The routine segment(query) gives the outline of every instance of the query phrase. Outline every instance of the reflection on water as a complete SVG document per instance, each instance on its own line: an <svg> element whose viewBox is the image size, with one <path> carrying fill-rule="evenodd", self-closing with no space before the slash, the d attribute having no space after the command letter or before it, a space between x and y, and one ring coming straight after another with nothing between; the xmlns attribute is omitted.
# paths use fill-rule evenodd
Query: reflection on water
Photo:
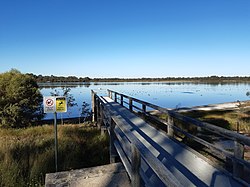
<svg viewBox="0 0 250 187"><path fill-rule="evenodd" d="M70 107L68 112L61 115L65 118L72 117L79 117L81 110L81 106L83 102L91 103L91 91L92 89L102 95L107 95L107 89L110 89L157 105L168 108L174 108L187 107L211 104L217 103L230 102L241 100L246 100L250 99L246 94L250 89L250 83L209 83L175 82L97 82L93 83L47 83L39 84L41 91L44 96L49 96L51 92L55 89L59 89L62 87L71 87L71 93L74 97L78 105L71 108ZM46 119L54 118L52 114L47 114Z"/></svg>

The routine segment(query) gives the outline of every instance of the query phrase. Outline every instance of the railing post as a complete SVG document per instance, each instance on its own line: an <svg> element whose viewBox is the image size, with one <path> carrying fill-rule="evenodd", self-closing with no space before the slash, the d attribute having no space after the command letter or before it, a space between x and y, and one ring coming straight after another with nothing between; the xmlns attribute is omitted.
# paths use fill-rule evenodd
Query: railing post
<svg viewBox="0 0 250 187"><path fill-rule="evenodd" d="M244 145L238 142L239 141L234 141L234 157L238 158L239 159L244 159ZM239 164L236 160L233 160L233 176L237 178L241 178L243 176L244 164L243 166L240 162Z"/></svg>
<svg viewBox="0 0 250 187"><path fill-rule="evenodd" d="M111 90L108 90L108 94L109 98L113 99L112 98L112 94Z"/></svg>
<svg viewBox="0 0 250 187"><path fill-rule="evenodd" d="M102 121L101 116L102 111L101 106L102 106L99 101L95 102L98 103L95 105L97 105L96 109L97 113L97 125L98 129L101 129L101 125Z"/></svg>
<svg viewBox="0 0 250 187"><path fill-rule="evenodd" d="M114 101L117 102L117 93L115 93L115 96Z"/></svg>
<svg viewBox="0 0 250 187"><path fill-rule="evenodd" d="M92 122L97 122L97 117L96 102L96 94L92 89L91 93L92 97Z"/></svg>
<svg viewBox="0 0 250 187"><path fill-rule="evenodd" d="M145 115L146 113L146 105L144 104L142 104L142 110Z"/></svg>
<svg viewBox="0 0 250 187"><path fill-rule="evenodd" d="M168 117L168 128L167 126L168 132L167 133L169 137L173 137L174 135L174 131L172 125L173 127L174 123L173 116L172 118L169 114Z"/></svg>
<svg viewBox="0 0 250 187"><path fill-rule="evenodd" d="M104 114L105 110L104 112L104 107L105 106L101 105L101 117L100 115L101 121L100 125L101 131L101 135L105 135L104 134L106 128L102 128L105 127L102 125L106 125L104 122Z"/></svg>
<svg viewBox="0 0 250 187"><path fill-rule="evenodd" d="M140 187L140 170L141 160L141 156L139 151L135 146L131 144L131 148L132 156L131 160L132 170L132 175L131 173L132 178L131 181L132 187Z"/></svg>
<svg viewBox="0 0 250 187"><path fill-rule="evenodd" d="M133 111L133 103L132 98L129 98L129 110L132 111Z"/></svg>
<svg viewBox="0 0 250 187"><path fill-rule="evenodd" d="M120 102L121 106L123 106L123 95L121 95L121 102L120 100L121 104Z"/></svg>
<svg viewBox="0 0 250 187"><path fill-rule="evenodd" d="M117 156L116 150L114 144L114 132L115 124L112 119L110 115L109 119L110 129L110 145L109 149L110 155L110 163L115 163L116 161L116 159L115 159Z"/></svg>

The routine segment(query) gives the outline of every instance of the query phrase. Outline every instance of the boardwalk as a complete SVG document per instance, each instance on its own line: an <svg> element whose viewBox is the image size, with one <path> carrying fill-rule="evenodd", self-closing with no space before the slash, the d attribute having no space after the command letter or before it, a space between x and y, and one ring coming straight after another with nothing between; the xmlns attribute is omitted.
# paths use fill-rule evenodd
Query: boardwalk
<svg viewBox="0 0 250 187"><path fill-rule="evenodd" d="M108 128L110 136L110 159L111 163L115 161L118 156L123 163L134 186L250 186L250 181L249 177L250 171L250 163L244 159L244 152L250 144L250 138L246 136L189 117L184 116L176 112L155 105L114 91L108 90L108 96L100 96L93 91L92 92L93 121L97 121L101 128ZM205 147L208 152L218 158L220 163L219 165L209 160L189 147L180 142L178 138L181 133L181 138L186 137L193 141L198 143ZM200 135L208 132L216 136L232 141L234 146L229 150L220 147L202 138ZM155 110L166 115L166 121L151 115L151 110ZM164 125L164 131L159 130L152 126L152 121ZM189 131L190 128L196 131ZM148 122L150 118L150 125Z"/></svg>
<svg viewBox="0 0 250 187"><path fill-rule="evenodd" d="M74 183L74 181L78 181L77 186L86 186L86 181L94 187L100 186L109 186L113 184L121 187L124 184L116 182L126 181L126 186L138 187L142 186L153 187L170 186L172 187L191 186L231 187L250 186L250 163L244 159L244 152L246 147L250 145L250 138L240 134L203 122L187 117L170 110L112 91L108 90L108 96L100 96L92 90L92 101L93 121L98 124L99 128L103 131L108 130L110 139L110 166L105 166L110 171L109 167L113 167L112 163L121 162L118 166L122 168L121 173L117 175L116 171L112 172L105 176L95 175L95 179L87 180L89 175L84 168L84 175L75 175L81 176L81 180L76 178L72 179L72 172L62 174L62 176L70 176L69 185ZM180 133L184 136L203 145L212 154L219 158L221 165L219 167L197 152L180 142L177 138ZM209 132L227 139L234 142L234 147L229 151L208 142L197 135L205 132ZM45 178L53 182L49 184L59 184L57 186L62 186L61 182L66 180L60 178L58 174L48 174ZM164 120L151 116L152 109L165 114L168 117ZM165 128L164 131L154 128L148 121L149 118L155 122L162 124ZM192 133L188 129L192 126L198 133ZM187 129L181 127L180 124L186 126ZM125 170L127 175L123 175ZM112 176L110 180L108 176Z"/></svg>
<svg viewBox="0 0 250 187"><path fill-rule="evenodd" d="M178 180L183 186L206 186L231 187L242 186L242 185L221 171L217 169L204 160L196 154L170 139L163 133L159 131L131 112L127 109L114 101L108 97L103 97L104 101L109 108L115 112L115 113L120 119L122 124L127 124L131 125L128 127L133 134L140 140L155 157L161 161L164 165ZM159 186L164 186L157 178L150 169L146 167L144 172L148 175L149 178L152 178L153 184Z"/></svg>

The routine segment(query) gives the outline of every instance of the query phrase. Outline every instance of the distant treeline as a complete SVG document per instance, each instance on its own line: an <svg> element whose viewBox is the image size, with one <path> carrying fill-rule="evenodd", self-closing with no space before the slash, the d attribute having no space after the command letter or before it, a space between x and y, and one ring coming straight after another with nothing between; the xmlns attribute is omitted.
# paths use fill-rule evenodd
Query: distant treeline
<svg viewBox="0 0 250 187"><path fill-rule="evenodd" d="M40 75L28 74L35 78L37 82L41 83L52 82L153 82L174 81L180 81L201 82L250 82L250 77L246 76L236 76L232 77L218 76L198 77L176 77L156 78L96 78L82 77L70 76L66 77L60 76L52 76L54 75L48 76L44 76Z"/></svg>

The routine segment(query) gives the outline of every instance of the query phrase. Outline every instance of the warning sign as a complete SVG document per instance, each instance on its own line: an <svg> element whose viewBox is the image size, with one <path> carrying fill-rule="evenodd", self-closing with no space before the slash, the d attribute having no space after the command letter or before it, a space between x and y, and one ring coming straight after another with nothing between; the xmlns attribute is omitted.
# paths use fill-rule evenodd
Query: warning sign
<svg viewBox="0 0 250 187"><path fill-rule="evenodd" d="M55 111L55 97L44 97L44 113L54 113Z"/></svg>
<svg viewBox="0 0 250 187"><path fill-rule="evenodd" d="M44 97L44 103L43 101L44 107L44 113L52 113L56 112L60 113L67 112L67 104L66 97L56 96L57 97L50 96L46 96L48 97Z"/></svg>
<svg viewBox="0 0 250 187"><path fill-rule="evenodd" d="M56 112L67 112L67 106L66 97L56 97Z"/></svg>

